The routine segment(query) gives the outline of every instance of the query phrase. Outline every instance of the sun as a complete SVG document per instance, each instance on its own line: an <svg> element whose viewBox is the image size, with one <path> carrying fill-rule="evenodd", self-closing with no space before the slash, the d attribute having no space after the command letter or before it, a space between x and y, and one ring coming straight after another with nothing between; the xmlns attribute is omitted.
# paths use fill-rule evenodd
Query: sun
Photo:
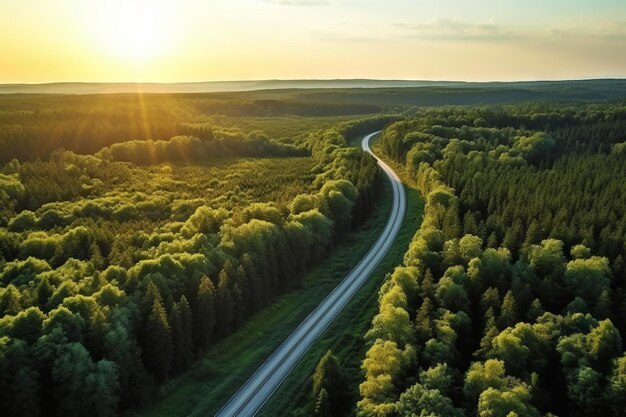
<svg viewBox="0 0 626 417"><path fill-rule="evenodd" d="M167 54L171 50L176 30L176 14L173 8L174 2L139 0L101 2L96 13L93 30L101 45L109 54L133 61L142 61Z"/></svg>

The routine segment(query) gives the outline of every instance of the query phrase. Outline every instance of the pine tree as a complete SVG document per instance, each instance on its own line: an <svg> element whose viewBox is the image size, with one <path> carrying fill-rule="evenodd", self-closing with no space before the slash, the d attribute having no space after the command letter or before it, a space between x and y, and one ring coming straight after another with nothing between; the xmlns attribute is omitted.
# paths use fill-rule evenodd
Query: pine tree
<svg viewBox="0 0 626 417"><path fill-rule="evenodd" d="M497 248L498 246L498 237L495 231L493 231L490 235L487 241L487 247L490 248Z"/></svg>
<svg viewBox="0 0 626 417"><path fill-rule="evenodd" d="M234 313L234 309L230 285L229 278L225 270L222 270L219 276L218 286L216 290L215 305L215 315L216 319L215 326L215 331L216 337L221 338L225 336L231 332L233 328Z"/></svg>
<svg viewBox="0 0 626 417"><path fill-rule="evenodd" d="M250 305L249 310L250 314L253 314L261 309L264 304L265 295L264 294L264 289L257 273L251 257L247 252L241 258L241 263L240 267L243 269L243 273L249 285L249 293L250 291L249 302Z"/></svg>
<svg viewBox="0 0 626 417"><path fill-rule="evenodd" d="M491 308L487 310L485 315L486 321L485 328L480 343L480 349L474 352L474 357L478 359L485 359L488 353L492 348L492 341L499 333L496 323L495 316Z"/></svg>
<svg viewBox="0 0 626 417"><path fill-rule="evenodd" d="M517 304L514 296L510 289L505 296L501 307L499 321L498 319L498 324L501 329L514 325L517 321Z"/></svg>
<svg viewBox="0 0 626 417"><path fill-rule="evenodd" d="M417 313L415 323L415 328L417 337L420 342L424 343L432 337L432 325L430 317L433 309L433 305L431 300L427 296L423 301Z"/></svg>
<svg viewBox="0 0 626 417"><path fill-rule="evenodd" d="M331 411L331 406L329 400L327 391L323 387L319 393L315 403L314 416L319 417L332 417L333 415Z"/></svg>
<svg viewBox="0 0 626 417"><path fill-rule="evenodd" d="M165 310L159 300L155 300L150 314L147 321L145 343L143 347L143 356L146 367L160 382L165 380L171 367L173 350L172 337Z"/></svg>
<svg viewBox="0 0 626 417"><path fill-rule="evenodd" d="M45 307L49 299L53 293L53 289L49 282L48 278L43 277L37 287L37 304L42 311L46 311Z"/></svg>
<svg viewBox="0 0 626 417"><path fill-rule="evenodd" d="M14 315L18 314L21 310L21 298L19 290L12 284L9 284L6 288L4 292L0 297L0 315Z"/></svg>
<svg viewBox="0 0 626 417"><path fill-rule="evenodd" d="M233 322L234 328L240 328L243 324L245 319L244 312L244 305L242 292L236 282L232 287L230 292L232 301L233 309Z"/></svg>
<svg viewBox="0 0 626 417"><path fill-rule="evenodd" d="M495 312L499 311L501 303L500 294L496 287L488 287L484 292L481 298L481 308L484 314L490 307Z"/></svg>
<svg viewBox="0 0 626 417"><path fill-rule="evenodd" d="M180 311L181 322L182 338L181 348L182 364L183 369L186 369L191 363L193 359L193 342L192 338L193 334L193 322L191 309L185 295L182 295L178 303L178 307Z"/></svg>
<svg viewBox="0 0 626 417"><path fill-rule="evenodd" d="M611 318L611 310L612 304L610 295L609 290L605 289L602 292L596 303L595 307L593 309L593 313L594 317L600 320Z"/></svg>
<svg viewBox="0 0 626 417"><path fill-rule="evenodd" d="M38 372L35 371L28 367L18 369L16 377L9 386L11 400L8 405L11 411L11 415L20 416L38 416L40 413L40 385Z"/></svg>
<svg viewBox="0 0 626 417"><path fill-rule="evenodd" d="M322 390L326 391L327 395L328 408L330 409L330 415L344 415L344 411L347 403L346 383L344 374L337 360L330 349L319 361L312 377L313 381L312 389L314 398L319 398L320 394Z"/></svg>
<svg viewBox="0 0 626 417"><path fill-rule="evenodd" d="M429 298L433 298L435 294L435 289L434 278L432 273L430 269L427 269L421 284L421 290L419 295L423 299Z"/></svg>
<svg viewBox="0 0 626 417"><path fill-rule="evenodd" d="M235 274L236 278L236 282L241 292L242 299L242 303L239 307L241 313L244 318L249 317L252 313L252 301L251 286L249 278L247 275L243 266L239 265L236 270Z"/></svg>
<svg viewBox="0 0 626 417"><path fill-rule="evenodd" d="M473 213L469 210L465 213L463 223L463 231L464 235L478 235L479 231L478 232L478 227Z"/></svg>
<svg viewBox="0 0 626 417"><path fill-rule="evenodd" d="M207 276L203 276L200 281L196 298L195 307L195 313L193 321L195 341L196 348L199 353L203 353L208 347L213 337L216 320L215 301L215 290L212 282Z"/></svg>
<svg viewBox="0 0 626 417"><path fill-rule="evenodd" d="M153 308L155 301L158 301L163 306L163 300L159 290L155 283L152 281L150 281L147 286L144 294L142 299L141 306L140 306L143 317L147 317L151 312Z"/></svg>
<svg viewBox="0 0 626 417"><path fill-rule="evenodd" d="M528 310L527 316L527 320L532 323L536 322L537 318L544 314L545 312L539 299L535 298L532 302Z"/></svg>
<svg viewBox="0 0 626 417"><path fill-rule="evenodd" d="M183 369L183 356L182 352L183 348L183 337L182 320L180 310L178 304L174 303L171 308L168 321L169 321L169 326L171 330L171 335L173 348L172 361L172 370L175 375Z"/></svg>

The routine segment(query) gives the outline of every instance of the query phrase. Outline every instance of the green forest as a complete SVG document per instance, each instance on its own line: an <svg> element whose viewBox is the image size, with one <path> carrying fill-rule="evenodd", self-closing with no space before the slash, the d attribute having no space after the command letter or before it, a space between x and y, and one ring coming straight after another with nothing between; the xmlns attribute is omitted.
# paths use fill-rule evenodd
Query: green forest
<svg viewBox="0 0 626 417"><path fill-rule="evenodd" d="M0 100L0 286L0 416L83 416L87 410L97 416L112 416L152 400L163 383L185 371L215 343L235 331L278 296L298 286L303 273L324 258L344 235L367 218L381 190L381 176L374 159L347 142L391 120L387 117L352 117L349 122L337 116L355 111L367 113L369 109L301 106L284 102L225 102L186 96L178 97L114 95L110 96L9 96ZM273 139L254 127L253 117L243 129L210 123L217 107L222 115L266 117L274 111L287 114L282 127L286 133L296 130L289 122L302 113L319 112L326 129L305 129ZM282 131L278 119L273 131Z"/></svg>
<svg viewBox="0 0 626 417"><path fill-rule="evenodd" d="M282 298L301 289L308 273L325 262L382 206L386 183L375 159L358 148L362 136L382 129L373 149L396 169L413 194L408 207L415 225L380 266L380 278L358 300L375 299L357 331L326 336L350 345L336 356L331 352L302 361L314 364L293 392L303 392L287 416L432 417L617 416L626 415L626 134L626 102L612 100L610 84L593 96L594 84L560 86L496 86L412 89L273 90L241 93L182 94L4 95L0 98L0 416L72 416L163 415L195 385L213 383L207 357L216 346L223 357L238 333L281 340L281 333L256 335L248 328L258 316L280 321L270 313ZM258 363L247 357L237 376L216 392L232 394ZM419 224L418 192L424 202L424 214ZM199 404L197 410L218 409L222 404ZM615 96L621 94L623 83L616 83ZM171 393L173 402L159 409ZM346 360L346 352L360 352Z"/></svg>
<svg viewBox="0 0 626 417"><path fill-rule="evenodd" d="M623 103L593 104L539 104L412 109L405 119L387 126L381 136L378 149L393 161L401 165L426 201L424 219L400 265L389 274L379 293L379 309L364 339L369 349L363 359L358 416L570 416L623 415L626 411L626 356L623 343L626 332L626 108ZM317 415L341 415L341 400L333 391L336 378L326 377L326 385L316 382L324 379L323 367L333 369L327 356L318 366L314 388Z"/></svg>

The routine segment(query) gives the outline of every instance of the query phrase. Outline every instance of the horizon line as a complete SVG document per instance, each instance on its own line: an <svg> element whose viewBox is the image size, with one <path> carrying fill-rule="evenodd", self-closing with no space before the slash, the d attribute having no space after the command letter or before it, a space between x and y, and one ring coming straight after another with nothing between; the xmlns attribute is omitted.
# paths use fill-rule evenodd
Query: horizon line
<svg viewBox="0 0 626 417"><path fill-rule="evenodd" d="M475 83L479 84L494 83L518 83L541 82L595 81L626 80L626 76L609 76L605 77L562 78L526 79L512 79L506 80L502 79L484 80L465 80L443 79L417 79L395 78L275 78L214 80L194 81L57 81L35 82L0 82L0 86L35 86L59 84L123 84L146 85L152 84L161 85L190 84L227 83L281 82L329 82L352 81L391 82L430 82L434 83L438 82L453 83Z"/></svg>

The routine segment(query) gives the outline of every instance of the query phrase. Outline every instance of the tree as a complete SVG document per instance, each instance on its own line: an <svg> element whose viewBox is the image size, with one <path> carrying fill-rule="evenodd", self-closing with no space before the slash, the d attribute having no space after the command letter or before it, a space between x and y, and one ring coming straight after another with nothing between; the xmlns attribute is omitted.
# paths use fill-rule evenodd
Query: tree
<svg viewBox="0 0 626 417"><path fill-rule="evenodd" d="M217 338L225 337L233 328L234 310L240 306L234 306L232 297L229 278L225 269L220 272L218 286L216 290L215 303L215 315L216 319L215 324L215 334Z"/></svg>
<svg viewBox="0 0 626 417"><path fill-rule="evenodd" d="M505 390L500 390L490 387L481 393L478 404L477 412L479 416L509 417L514 416L541 417L541 413L530 403L531 399L531 395L527 386L520 384Z"/></svg>
<svg viewBox="0 0 626 417"><path fill-rule="evenodd" d="M319 417L331 417L333 416L329 399L328 394L324 388L322 388L318 395L315 403L314 416Z"/></svg>
<svg viewBox="0 0 626 417"><path fill-rule="evenodd" d="M13 320L11 324L10 329L8 332L13 338L21 339L32 344L39 338L42 332L42 326L46 318L45 316L38 307L30 307L25 310L21 311Z"/></svg>
<svg viewBox="0 0 626 417"><path fill-rule="evenodd" d="M472 364L466 374L463 391L467 399L474 402L478 401L480 394L488 388L493 388L498 390L506 386L505 375L505 365L503 361L494 359L489 359L483 363L478 361Z"/></svg>
<svg viewBox="0 0 626 417"><path fill-rule="evenodd" d="M424 299L416 316L415 325L415 329L418 342L423 343L430 339L432 336L432 331L431 314L433 310L433 305L429 297Z"/></svg>
<svg viewBox="0 0 626 417"><path fill-rule="evenodd" d="M346 379L337 359L330 350L319 361L312 377L313 382L312 387L313 398L316 398L319 402L322 396L327 398L323 399L325 411L330 413L327 415L338 416L344 415L347 409L347 404Z"/></svg>
<svg viewBox="0 0 626 417"><path fill-rule="evenodd" d="M94 363L86 350L81 344L73 343L59 347L59 354L52 367L52 378L59 406L59 412L66 416L83 416L86 410L98 417L111 417L117 415L117 404L119 396L119 383L117 379L117 366L112 362L105 360Z"/></svg>
<svg viewBox="0 0 626 417"><path fill-rule="evenodd" d="M487 354L491 351L492 347L492 341L499 333L496 323L495 317L491 308L487 310L485 327L483 333L480 343L480 349L475 352L474 355L477 358L486 358Z"/></svg>
<svg viewBox="0 0 626 417"><path fill-rule="evenodd" d="M440 363L433 367L428 368L427 370L420 372L419 381L425 388L433 390L438 390L441 394L446 396L450 394L453 382L453 378L448 368L448 365L444 363Z"/></svg>
<svg viewBox="0 0 626 417"><path fill-rule="evenodd" d="M622 342L620 334L611 321L607 319L598 323L598 326L593 329L587 336L587 343L589 347L589 353L591 357L597 365L599 370L607 371L610 369L611 361L622 353Z"/></svg>
<svg viewBox="0 0 626 417"><path fill-rule="evenodd" d="M414 340L414 330L411 324L408 312L403 307L395 307L390 304L381 304L381 309L379 314L374 317L371 329L367 332L366 337L370 340L382 339L396 342L400 348Z"/></svg>
<svg viewBox="0 0 626 417"><path fill-rule="evenodd" d="M398 415L402 417L412 417L417 415L430 416L438 416L463 417L464 414L462 410L454 407L450 398L446 397L437 389L431 389L427 388L421 384L417 383L402 393L396 405Z"/></svg>
<svg viewBox="0 0 626 417"><path fill-rule="evenodd" d="M492 308L492 313L499 311L502 303L498 289L494 287L488 287L483 293L481 299L481 307L484 313L486 313L488 309Z"/></svg>
<svg viewBox="0 0 626 417"><path fill-rule="evenodd" d="M419 295L423 299L427 298L434 299L435 293L435 289L434 278L432 273L430 269L427 269L421 284L421 290Z"/></svg>
<svg viewBox="0 0 626 417"><path fill-rule="evenodd" d="M30 416L34 417L40 415L40 393L39 376L38 372L29 367L25 367L20 369L17 373L14 380L9 388L10 392L11 400L8 404L12 414L16 416Z"/></svg>
<svg viewBox="0 0 626 417"><path fill-rule="evenodd" d="M183 369L183 329L180 309L177 303L173 303L170 312L168 320L171 331L172 347L173 347L172 354L172 371L175 375Z"/></svg>
<svg viewBox="0 0 626 417"><path fill-rule="evenodd" d="M601 295L603 291L609 289L611 273L607 259L594 256L588 259L576 259L568 263L565 272L565 283L572 294L579 296L589 304L595 304Z"/></svg>
<svg viewBox="0 0 626 417"><path fill-rule="evenodd" d="M362 368L365 372L365 380L359 387L361 395L363 399L360 403L359 407L369 409L377 404L390 403L395 401L394 397L395 389L394 381L398 380L406 366L415 360L415 352L407 347L404 352L400 350L395 342L377 339L367 352L365 360L363 361Z"/></svg>
<svg viewBox="0 0 626 417"><path fill-rule="evenodd" d="M530 322L534 322L541 316L545 313L545 311L539 299L535 298L532 302L528 310L527 317L528 321Z"/></svg>
<svg viewBox="0 0 626 417"><path fill-rule="evenodd" d="M147 369L161 382L165 380L172 365L173 347L171 330L168 324L167 316L165 310L159 301L155 300L146 324L146 330L145 343L143 347L143 358Z"/></svg>
<svg viewBox="0 0 626 417"><path fill-rule="evenodd" d="M568 382L568 395L576 405L576 408L582 409L585 413L591 415L604 409L606 404L603 403L604 398L601 386L602 375L590 367L583 364L580 368L572 370L569 375Z"/></svg>
<svg viewBox="0 0 626 417"><path fill-rule="evenodd" d="M514 375L520 375L524 373L527 368L526 366L530 350L524 345L519 337L512 333L510 328L508 328L492 339L492 349L488 353L488 357L495 358L503 360L508 371Z"/></svg>
<svg viewBox="0 0 626 417"><path fill-rule="evenodd" d="M181 323L181 330L182 336L180 349L180 353L182 357L182 368L185 369L190 365L193 359L193 342L192 338L193 334L193 319L190 307L185 295L182 295L178 303L178 307L180 311Z"/></svg>
<svg viewBox="0 0 626 417"><path fill-rule="evenodd" d="M514 296L510 289L506 294L503 301L500 311L501 311L498 323L501 329L514 325L517 321L517 304Z"/></svg>
<svg viewBox="0 0 626 417"><path fill-rule="evenodd" d="M544 277L553 280L558 280L564 271L563 265L565 261L565 258L563 254L563 242L556 239L547 239L542 241L540 245L532 245L529 249L528 256L531 266L536 274L540 277Z"/></svg>
<svg viewBox="0 0 626 417"><path fill-rule="evenodd" d="M21 310L21 298L19 290L13 285L9 284L0 295L0 315L14 315L18 314Z"/></svg>
<svg viewBox="0 0 626 417"><path fill-rule="evenodd" d="M587 247L585 245L579 244L580 245L576 245L571 248L570 253L573 259L588 259L591 255L591 250Z"/></svg>
<svg viewBox="0 0 626 417"><path fill-rule="evenodd" d="M206 351L213 336L213 331L216 319L215 314L215 306L214 287L212 282L207 276L203 276L200 281L196 298L195 307L195 313L193 321L195 342L195 346L199 353Z"/></svg>
<svg viewBox="0 0 626 417"><path fill-rule="evenodd" d="M471 235L464 235L459 241L459 250L464 261L467 263L472 259L480 256L482 252L483 240L477 236Z"/></svg>
<svg viewBox="0 0 626 417"><path fill-rule="evenodd" d="M626 409L626 354L624 354L615 360L613 370L610 379L607 396L612 405L612 408L616 415Z"/></svg>

